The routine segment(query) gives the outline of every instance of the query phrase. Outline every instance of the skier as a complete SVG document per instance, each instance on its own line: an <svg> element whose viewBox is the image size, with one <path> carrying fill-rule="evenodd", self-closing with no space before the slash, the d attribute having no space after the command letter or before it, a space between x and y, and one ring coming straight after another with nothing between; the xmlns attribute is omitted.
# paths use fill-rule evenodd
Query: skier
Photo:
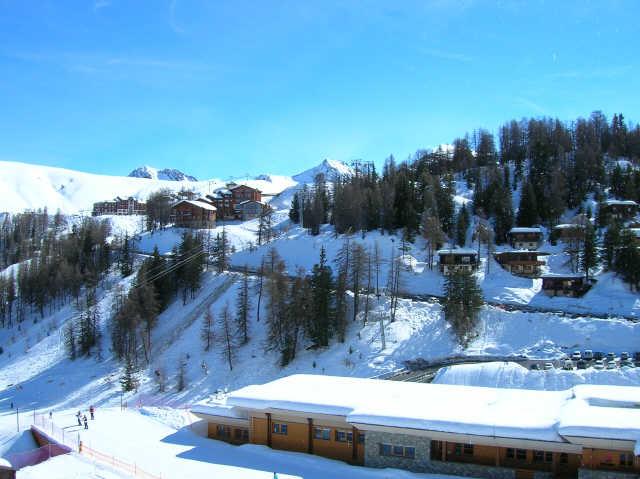
<svg viewBox="0 0 640 479"><path fill-rule="evenodd" d="M80 426L82 426L82 416L80 411L78 411L76 415L79 427Z"/></svg>
<svg viewBox="0 0 640 479"><path fill-rule="evenodd" d="M88 421L86 416L85 414L83 418L84 424L84 429L87 430L88 428Z"/></svg>
<svg viewBox="0 0 640 479"><path fill-rule="evenodd" d="M89 409L90 415L91 420L94 420L94 407L92 404Z"/></svg>
<svg viewBox="0 0 640 479"><path fill-rule="evenodd" d="M52 411L50 411L49 414L49 420L52 420Z"/></svg>

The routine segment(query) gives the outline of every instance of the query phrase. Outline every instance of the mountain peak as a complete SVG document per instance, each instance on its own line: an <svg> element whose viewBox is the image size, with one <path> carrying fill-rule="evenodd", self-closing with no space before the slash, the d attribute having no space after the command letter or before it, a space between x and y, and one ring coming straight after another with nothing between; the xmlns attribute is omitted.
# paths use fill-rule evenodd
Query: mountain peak
<svg viewBox="0 0 640 479"><path fill-rule="evenodd" d="M320 164L294 176L293 179L299 183L312 183L318 174L323 174L327 180L331 180L339 176L350 176L354 174L353 169L348 165L342 161L329 159L325 158Z"/></svg>
<svg viewBox="0 0 640 479"><path fill-rule="evenodd" d="M130 177L172 181L190 181L194 182L198 181L196 177L188 175L177 169L166 168L161 170L155 168L147 165L136 168L127 175Z"/></svg>

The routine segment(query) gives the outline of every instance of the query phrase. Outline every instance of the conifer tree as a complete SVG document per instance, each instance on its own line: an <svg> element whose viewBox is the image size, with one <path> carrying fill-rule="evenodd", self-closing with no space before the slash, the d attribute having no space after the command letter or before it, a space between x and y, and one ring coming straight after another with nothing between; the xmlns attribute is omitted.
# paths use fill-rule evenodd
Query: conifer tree
<svg viewBox="0 0 640 479"><path fill-rule="evenodd" d="M616 255L621 243L620 232L620 225L616 222L612 222L607 228L604 236L602 253L602 259L605 265L608 270L614 270L616 262Z"/></svg>
<svg viewBox="0 0 640 479"><path fill-rule="evenodd" d="M470 271L457 271L447 275L445 282L445 297L443 303L443 311L445 320L449 322L460 344L466 347L474 337L480 310L483 303L482 294L475 277Z"/></svg>
<svg viewBox="0 0 640 479"><path fill-rule="evenodd" d="M638 249L637 240L634 234L628 230L623 230L620 239L620 248L616 258L616 270L630 286L632 290L638 290L640 283L640 253Z"/></svg>
<svg viewBox="0 0 640 479"><path fill-rule="evenodd" d="M300 223L300 201L298 193L294 193L289 212L289 217L292 222L296 224Z"/></svg>
<svg viewBox="0 0 640 479"><path fill-rule="evenodd" d="M325 247L321 247L319 262L313 266L311 281L311 288L312 302L311 311L306 326L307 334L315 346L322 347L328 346L331 333L332 318L335 313L333 309L333 284L331 267L327 264Z"/></svg>
<svg viewBox="0 0 640 479"><path fill-rule="evenodd" d="M121 251L120 252L120 272L123 278L131 275L133 271L133 258L131 254L130 247L130 242L129 237L127 232L124 238Z"/></svg>
<svg viewBox="0 0 640 479"><path fill-rule="evenodd" d="M201 339L203 343L204 352L208 352L213 344L215 338L214 333L214 319L213 315L208 308L203 319L203 322L201 330Z"/></svg>
<svg viewBox="0 0 640 479"><path fill-rule="evenodd" d="M128 392L137 389L138 385L137 370L135 362L133 358L129 354L126 358L123 374L120 379L120 384L123 392Z"/></svg>
<svg viewBox="0 0 640 479"><path fill-rule="evenodd" d="M528 182L523 185L521 195L516 221L518 226L525 227L529 227L538 223L538 216L537 203L534 189L531 183Z"/></svg>
<svg viewBox="0 0 640 479"><path fill-rule="evenodd" d="M591 270L597 266L599 262L598 250L597 249L597 242L595 230L591 223L588 220L585 225L585 232L583 246L580 257L580 265L583 272L585 273L587 282L589 281Z"/></svg>
<svg viewBox="0 0 640 479"><path fill-rule="evenodd" d="M246 344L249 340L249 316L251 308L249 276L248 267L245 265L243 270L241 282L236 301L236 316L235 318L240 344Z"/></svg>
<svg viewBox="0 0 640 479"><path fill-rule="evenodd" d="M64 336L65 346L69 359L75 360L77 356L77 350L74 324L72 320L69 320L66 325L64 331Z"/></svg>
<svg viewBox="0 0 640 479"><path fill-rule="evenodd" d="M228 364L230 372L233 369L233 364L235 359L236 349L236 341L233 332L232 317L227 303L219 315L220 339L222 350L222 356Z"/></svg>
<svg viewBox="0 0 640 479"><path fill-rule="evenodd" d="M466 237L467 231L469 227L470 221L469 214L467 210L465 205L463 204L460 209L457 216L456 227L456 241L459 246L464 246L466 242Z"/></svg>

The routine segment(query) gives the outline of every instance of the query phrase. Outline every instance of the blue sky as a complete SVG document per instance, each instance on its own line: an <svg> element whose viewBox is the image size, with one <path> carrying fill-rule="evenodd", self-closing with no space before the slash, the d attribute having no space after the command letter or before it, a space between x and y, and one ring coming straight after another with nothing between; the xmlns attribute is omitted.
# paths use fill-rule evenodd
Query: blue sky
<svg viewBox="0 0 640 479"><path fill-rule="evenodd" d="M481 126L494 130L506 119L548 115L570 120L599 108L609 116L621 110L630 121L640 119L639 2L635 1L499 1L300 1L110 0L80 1L0 0L0 159L68 167L97 173L126 174L137 165L176 167L202 178L269 173L294 174L328 157L347 161L358 158L380 162L391 153L402 160L419 148L434 146Z"/></svg>

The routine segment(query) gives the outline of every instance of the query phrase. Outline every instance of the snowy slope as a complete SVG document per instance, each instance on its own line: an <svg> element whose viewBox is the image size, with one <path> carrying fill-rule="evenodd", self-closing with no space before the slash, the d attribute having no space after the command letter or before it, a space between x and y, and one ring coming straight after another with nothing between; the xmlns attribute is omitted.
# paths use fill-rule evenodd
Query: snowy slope
<svg viewBox="0 0 640 479"><path fill-rule="evenodd" d="M433 381L434 383L473 386L547 390L565 390L573 386L581 384L607 385L640 386L640 371L636 369L596 370L592 368L570 371L555 369L547 371L537 370L530 370L516 363L510 362L489 362L491 363L456 365L443 368L439 371Z"/></svg>
<svg viewBox="0 0 640 479"><path fill-rule="evenodd" d="M48 208L51 213L59 209L64 213L73 214L91 209L94 202L108 200L118 196L133 196L144 201L149 194L162 188L178 191L182 188L204 194L225 186L226 182L216 179L195 182L187 180L179 181L91 174L67 169L15 162L0 161L0 190L2 197L0 204L0 211L11 212L19 212L29 209ZM235 181L260 189L266 197L276 195L297 182L290 177L274 175L269 175L253 180L241 180Z"/></svg>

